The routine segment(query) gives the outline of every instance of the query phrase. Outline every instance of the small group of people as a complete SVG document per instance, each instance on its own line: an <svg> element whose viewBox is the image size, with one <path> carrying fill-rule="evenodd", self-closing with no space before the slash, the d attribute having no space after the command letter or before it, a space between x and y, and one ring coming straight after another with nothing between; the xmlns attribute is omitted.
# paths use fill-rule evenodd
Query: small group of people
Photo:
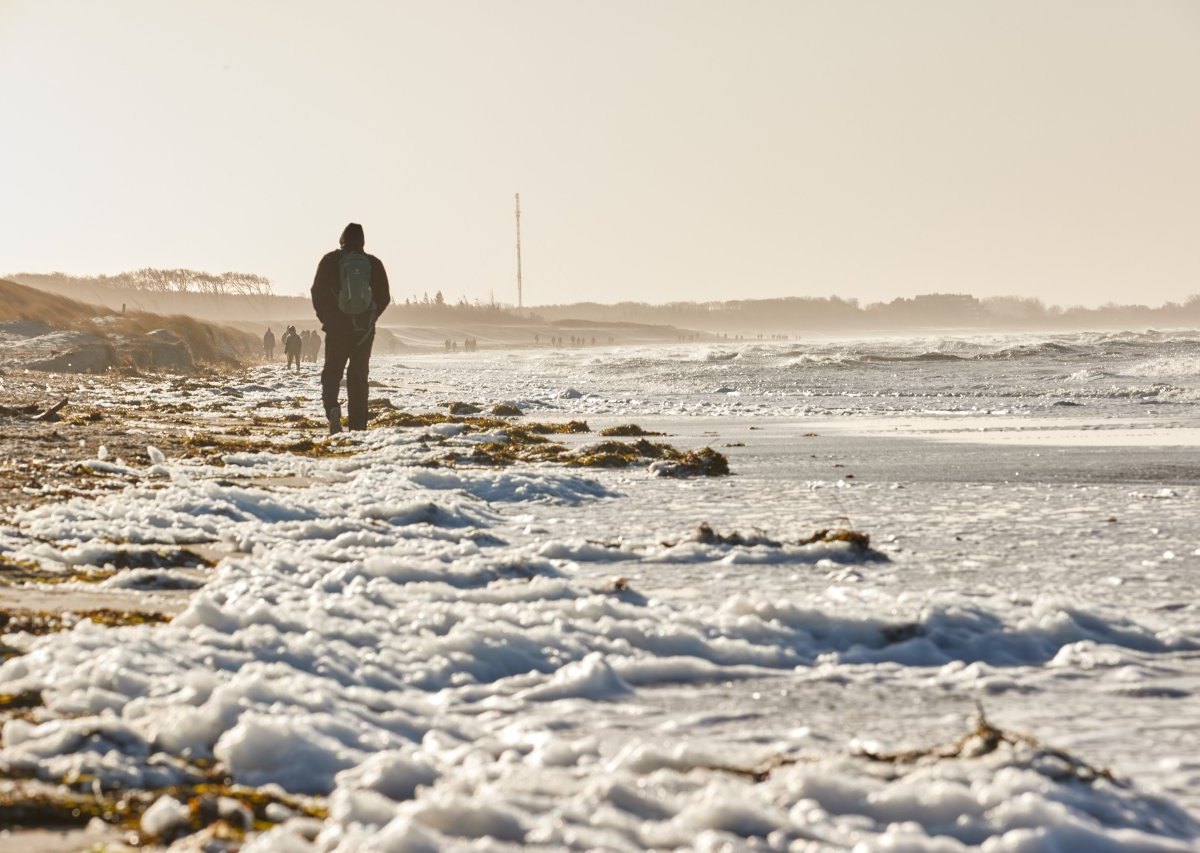
<svg viewBox="0 0 1200 853"><path fill-rule="evenodd" d="M570 336L568 345L572 347L588 346L588 340L582 336ZM564 347L564 338L561 336L552 336L548 339L550 346L558 348ZM590 345L594 346L597 345L597 339L593 336L590 340ZM541 335L535 335L535 343L541 345ZM609 344L613 344L614 340L610 335L608 342Z"/></svg>
<svg viewBox="0 0 1200 853"><path fill-rule="evenodd" d="M478 341L472 337L468 337L463 340L462 351L467 352L475 352L478 348ZM455 352L459 351L459 346L457 342L449 339L444 339L444 345L446 352Z"/></svg>
<svg viewBox="0 0 1200 853"><path fill-rule="evenodd" d="M298 370L301 361L316 363L321 349L322 340L319 332L306 330L297 332L295 325L289 325L283 334L281 339L289 370L294 364ZM272 329L268 327L263 339L264 357L268 360L273 360L276 340Z"/></svg>
<svg viewBox="0 0 1200 853"><path fill-rule="evenodd" d="M301 355L304 361L314 363L317 361L322 345L322 339L319 332L315 330L307 331L300 331L301 345Z"/></svg>
<svg viewBox="0 0 1200 853"><path fill-rule="evenodd" d="M319 332L306 330L297 332L295 325L289 325L281 337L281 341L289 370L294 364L298 370L301 362L316 362L321 349L322 341ZM267 360L272 360L274 356L275 340L273 332L269 327L263 338L264 355Z"/></svg>

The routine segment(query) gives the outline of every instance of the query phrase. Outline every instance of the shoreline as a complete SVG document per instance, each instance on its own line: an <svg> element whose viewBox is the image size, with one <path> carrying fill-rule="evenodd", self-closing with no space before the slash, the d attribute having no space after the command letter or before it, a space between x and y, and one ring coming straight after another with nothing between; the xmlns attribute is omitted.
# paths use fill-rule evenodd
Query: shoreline
<svg viewBox="0 0 1200 853"><path fill-rule="evenodd" d="M1099 421L1085 417L1059 417L1050 422L1045 418L984 413L855 418L851 421L833 421L825 430L849 436L872 437L892 436L920 440L970 444L1038 446L1052 448L1104 447L1111 448L1200 448L1200 426L1192 420L1148 422L1144 419L1107 417Z"/></svg>
<svg viewBox="0 0 1200 853"><path fill-rule="evenodd" d="M1171 531L1171 518L1200 483L1200 467L1189 447L1133 449L1116 460L1103 447L992 446L931 440L921 435L855 434L891 419L581 413L567 406L531 413L514 424L545 418L585 417L593 431L553 437L572 448L599 441L598 429L631 421L668 434L655 440L728 453L732 477L677 482L649 479L643 469L566 470L524 464L508 467L422 468L418 447L470 446L470 437L445 424L322 440L323 426L315 421L317 374L310 364L299 376L264 366L203 378L88 379L66 410L68 425L38 424L32 431L61 430L64 453L59 475L71 477L71 464L94 455L101 441L111 442L107 461L115 471L93 471L94 481L74 490L88 496L103 496L102 473L124 489L135 487L146 504L157 490L276 505L262 534L285 537L271 551L258 540L231 539L214 549L194 544L171 545L177 552L202 551L218 567L188 569L194 575L230 573L219 604L229 612L218 621L203 623L212 632L223 620L246 618L263 593L280 596L281 609L292 589L314 590L357 572L381 594L401 593L394 608L412 595L419 598L438 585L423 572L479 571L486 583L458 579L446 605L436 596L428 604L464 608L458 619L490 596L516 607L540 589L600 595L604 606L678 608L665 611L685 621L698 620L717 589L732 601L763 584L766 599L793 598L820 613L808 631L903 637L918 630L914 643L937 636L937 618L927 624L920 598L952 585L966 608L972 602L990 601L989 619L1026 605L1012 603L995 575L1006 564L1039 561L1041 544L1073 565L1083 543L1122 549L1130 564L1140 545L1136 533L1153 523ZM934 694L927 709L878 716L870 702L888 703L868 674L860 684L851 664L832 683L819 680L828 662L778 670L730 668L729 681L766 696L754 704L796 729L816 726L817 742L801 746L848 762L853 737L886 738L885 745L934 743L970 708L971 682ZM764 548L723 548L674 540L709 522L720 536L737 532L791 541L819 526L845 526L872 534L872 544L888 557L887 563L840 558L838 551L811 558L790 544L780 556ZM747 712L745 695L721 692L702 677L658 685L652 678L634 694L650 719L672 732L689 714L698 694L734 721ZM1077 720L1078 733L1068 745L1139 777L1178 783L1152 766L1152 733L1130 735L1128 744L1106 745L1097 723L1110 725L1124 713L1114 700L1106 712ZM410 381L397 360L380 363L372 391L376 411L393 398L406 410L441 411L455 374L431 371ZM583 677L582 687L557 687L568 676L557 675L539 684L536 672L513 675L513 686L496 695L508 703L523 690L566 690L562 702L586 700L590 689L603 699L589 713L606 722L597 732L626 719L621 688L609 696L601 672ZM1040 716L999 673L983 675L989 712L1060 742L1064 734L1054 713ZM1123 584L1149 584L1146 606L1159 616L1146 624L1166 637L1179 597L1148 569ZM217 607L211 590L112 591L137 606L169 608L173 613L196 600ZM313 542L285 533L292 508L334 501L328 515L298 524L332 525ZM938 669L938 655L913 658L906 666L930 668L925 678L953 683L979 666L969 656ZM1055 514L1083 515L1079 543L1058 545ZM796 704L808 692L864 709L856 716ZM395 531L398 556L371 557L371 548L355 539ZM1028 664L1044 690L1055 690L1050 664L1058 641ZM1068 595L1076 579L1051 572L1038 588L1045 596ZM926 696L925 688L906 680L887 688L894 696ZM992 517L975 520L963 507L998 501ZM50 491L24 498L46 508L69 496ZM386 492L393 477L412 478L421 490ZM559 501L537 501L536 488L570 488ZM1182 494L1158 499L1148 484L1169 483ZM711 726L735 742L742 733L737 722ZM881 629L856 609L892 614ZM338 534L360 505L373 514ZM152 443L166 456L164 470L139 443ZM203 466L189 474L192 484L174 478L183 473L174 461ZM337 534L350 537L339 551L320 537ZM721 631L753 618L753 610L721 624ZM634 679L641 663L625 663L620 679ZM125 547L141 554L169 549L155 544ZM996 519L1012 518L1014 529L993 533ZM444 548L445 567L424 568ZM290 567L272 582L273 559ZM509 504L518 489L534 489L534 495ZM11 436L8 454L31 445ZM276 462L257 459L264 450L280 452ZM603 736L597 758L613 759ZM889 655L895 640L871 641ZM651 659L644 663L667 668L672 658ZM1103 629L1119 639L1121 620ZM535 707L525 722L535 726L542 712ZM154 570L167 576L180 570L167 564ZM1184 553L1175 541L1154 547ZM962 427L962 417L947 418L947 427ZM226 474L212 459L226 456ZM94 409L103 415L95 422L86 418Z"/></svg>

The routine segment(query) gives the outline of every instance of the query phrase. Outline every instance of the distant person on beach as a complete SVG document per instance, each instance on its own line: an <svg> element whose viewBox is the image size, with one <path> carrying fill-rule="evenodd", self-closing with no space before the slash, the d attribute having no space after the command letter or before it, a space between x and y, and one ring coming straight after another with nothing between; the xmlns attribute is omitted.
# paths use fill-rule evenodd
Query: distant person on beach
<svg viewBox="0 0 1200 853"><path fill-rule="evenodd" d="M269 326L263 338L264 355L267 360L272 360L273 358L275 345L275 337L270 327Z"/></svg>
<svg viewBox="0 0 1200 853"><path fill-rule="evenodd" d="M347 391L348 425L351 430L366 430L367 415L369 363L377 319L390 303L390 290L386 272L380 259L364 252L365 238L362 225L350 222L340 236L340 248L325 255L319 263L311 291L313 305L325 335L325 359L322 374L322 400L331 435L341 431L341 410L338 397L342 380L345 375Z"/></svg>
<svg viewBox="0 0 1200 853"><path fill-rule="evenodd" d="M319 332L315 330L310 333L308 343L309 347L308 356L308 360L315 364L319 356L322 345L322 339Z"/></svg>
<svg viewBox="0 0 1200 853"><path fill-rule="evenodd" d="M287 358L287 369L291 368L294 360L297 372L300 368L303 341L301 337L297 332L294 326L288 326L282 338L285 354Z"/></svg>

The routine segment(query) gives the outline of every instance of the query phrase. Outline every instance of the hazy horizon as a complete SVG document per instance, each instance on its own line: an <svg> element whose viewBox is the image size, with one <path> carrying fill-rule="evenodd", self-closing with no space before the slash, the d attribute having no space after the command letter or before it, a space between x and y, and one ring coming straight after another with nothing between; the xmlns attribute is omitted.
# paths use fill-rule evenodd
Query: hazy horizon
<svg viewBox="0 0 1200 853"><path fill-rule="evenodd" d="M368 248L385 260L397 298L423 293L516 303L512 195L521 192L525 304L699 301L835 295L870 303L934 292L1036 297L1055 305L1181 302L1199 290L1200 117L1192 84L1200 75L1200 6L1186 2L818 2L561 4L552 2L348 3L163 4L142 0L102 3L5 1L0 3L0 175L7 201L0 214L0 271L94 275L151 266L266 274L282 296L306 291L316 264L348 220L364 223Z"/></svg>

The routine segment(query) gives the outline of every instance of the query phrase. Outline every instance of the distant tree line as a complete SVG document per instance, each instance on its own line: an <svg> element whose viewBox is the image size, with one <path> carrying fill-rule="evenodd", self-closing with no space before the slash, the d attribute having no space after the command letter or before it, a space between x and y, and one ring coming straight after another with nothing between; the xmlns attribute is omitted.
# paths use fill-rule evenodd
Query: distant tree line
<svg viewBox="0 0 1200 853"><path fill-rule="evenodd" d="M1010 296L979 298L965 294L924 294L864 305L854 298L804 296L761 299L653 304L629 301L612 304L589 302L539 306L533 311L491 301L469 300L464 296L452 302L439 291L395 298L386 318L389 324L431 325L477 323L501 324L576 321L606 324L640 324L674 326L687 329L768 333L811 331L871 331L897 329L1063 329L1200 326L1200 294L1158 306L1107 304L1096 308L1048 306L1037 298ZM150 293L272 296L272 283L264 276L234 272L215 274L193 270L145 268L112 276L72 276L61 273L10 275L12 281L61 293L72 287L101 287Z"/></svg>
<svg viewBox="0 0 1200 853"><path fill-rule="evenodd" d="M517 322L521 316L510 307L491 301L485 304L478 300L470 301L464 296L453 302L447 301L439 289L431 298L426 291L419 297L415 295L404 297L402 302L394 297L393 307L388 309L388 323L423 323L451 322L462 323L468 322L502 324Z"/></svg>
<svg viewBox="0 0 1200 853"><path fill-rule="evenodd" d="M241 295L264 296L272 295L272 283L266 277L249 273L227 272L218 274L186 269L164 269L144 268L109 276L73 276L62 273L36 274L21 273L10 277L15 281L32 287L47 286L100 286L151 293L196 293L212 295Z"/></svg>

